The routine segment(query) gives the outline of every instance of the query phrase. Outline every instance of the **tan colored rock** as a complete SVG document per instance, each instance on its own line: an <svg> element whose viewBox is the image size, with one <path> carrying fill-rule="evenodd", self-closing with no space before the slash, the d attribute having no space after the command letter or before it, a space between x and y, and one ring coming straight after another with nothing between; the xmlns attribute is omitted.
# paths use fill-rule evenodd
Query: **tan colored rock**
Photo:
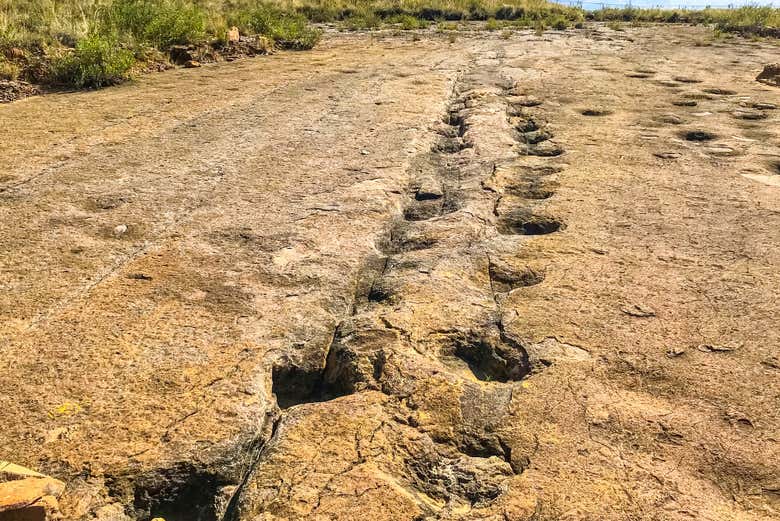
<svg viewBox="0 0 780 521"><path fill-rule="evenodd" d="M226 41L231 44L239 42L240 36L239 29L234 26L227 30L226 37Z"/></svg>
<svg viewBox="0 0 780 521"><path fill-rule="evenodd" d="M0 483L0 518L5 519L29 521L46 521L55 517L58 511L57 499L64 489L64 482L48 477L26 477L26 478Z"/></svg>
<svg viewBox="0 0 780 521"><path fill-rule="evenodd" d="M0 461L0 482L3 482L33 477L41 478L46 476L30 469L7 461Z"/></svg>
<svg viewBox="0 0 780 521"><path fill-rule="evenodd" d="M741 156L714 159L703 147L678 142L666 131L649 147L640 124L668 111L675 94L662 86L595 69L601 63L624 68L636 57L662 56L663 74L687 73L746 95L743 79L752 77L743 45L727 41L716 52L731 74L713 66L713 49L694 45L706 27L627 27L635 41L594 40L584 32L541 40L465 35L452 44L422 35L424 45L360 34L328 34L320 50L182 74L152 75L133 85L81 95L49 96L2 108L0 168L0 344L7 371L0 372L0 448L34 468L61 468L69 487L59 500L64 521L177 519L439 521L689 519L768 521L774 517L778 469L777 369L768 361L779 342L778 315L780 190L738 174L748 166L768 178L775 170L776 128L751 128L708 101L704 108L726 116L702 119L701 125ZM551 130L566 159L517 155L518 132L533 132ZM428 176L441 185L442 197L416 200L416 187ZM505 91L514 82L542 105L512 105ZM762 64L774 60L775 47L759 41L750 47ZM743 348L718 354L689 347L702 343ZM578 108L602 106L614 117L583 117ZM96 209L95 197L123 198L124 204ZM679 152L679 161L656 161L653 150ZM109 232L122 221L132 230L118 241ZM628 303L641 303L651 314L620 311ZM778 92L764 88L761 101L780 103ZM688 348L684 356L668 356L669 345ZM447 121L447 132L428 131L436 121Z"/></svg>
<svg viewBox="0 0 780 521"><path fill-rule="evenodd" d="M132 517L127 516L122 505L115 503L105 505L97 509L94 514L94 521L131 521Z"/></svg>

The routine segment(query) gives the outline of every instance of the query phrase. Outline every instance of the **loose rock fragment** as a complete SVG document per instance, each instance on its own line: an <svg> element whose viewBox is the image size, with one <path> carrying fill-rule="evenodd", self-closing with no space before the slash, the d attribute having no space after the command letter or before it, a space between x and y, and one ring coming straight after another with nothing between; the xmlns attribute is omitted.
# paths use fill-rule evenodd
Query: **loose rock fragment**
<svg viewBox="0 0 780 521"><path fill-rule="evenodd" d="M621 308L621 311L626 314L631 316L643 318L656 316L655 311L647 307L638 304L634 304L634 305L626 307Z"/></svg>
<svg viewBox="0 0 780 521"><path fill-rule="evenodd" d="M666 355L670 358L675 358L681 356L686 353L685 349L678 347L673 347L668 350L667 349Z"/></svg>
<svg viewBox="0 0 780 521"><path fill-rule="evenodd" d="M239 42L240 38L240 33L238 28L234 26L227 31L226 35L226 39L228 43L235 43Z"/></svg>
<svg viewBox="0 0 780 521"><path fill-rule="evenodd" d="M702 352L731 352L736 350L739 346L731 346L711 344L701 344L697 346L698 350Z"/></svg>
<svg viewBox="0 0 780 521"><path fill-rule="evenodd" d="M59 508L57 500L65 486L63 482L9 462L0 461L0 519L12 521L43 521L59 519Z"/></svg>
<svg viewBox="0 0 780 521"><path fill-rule="evenodd" d="M766 65L760 74L756 78L756 80L762 83L773 86L780 86L780 62L775 64L770 64Z"/></svg>
<svg viewBox="0 0 780 521"><path fill-rule="evenodd" d="M766 119L767 115L763 112L759 110L735 110L732 114L735 118L747 120L757 120Z"/></svg>
<svg viewBox="0 0 780 521"><path fill-rule="evenodd" d="M655 156L662 159L676 159L682 156L681 155L681 154L674 152L658 152L654 153L654 157Z"/></svg>
<svg viewBox="0 0 780 521"><path fill-rule="evenodd" d="M656 119L660 122L669 124L678 125L684 123L684 120L676 114L667 113L669 114L663 114Z"/></svg>

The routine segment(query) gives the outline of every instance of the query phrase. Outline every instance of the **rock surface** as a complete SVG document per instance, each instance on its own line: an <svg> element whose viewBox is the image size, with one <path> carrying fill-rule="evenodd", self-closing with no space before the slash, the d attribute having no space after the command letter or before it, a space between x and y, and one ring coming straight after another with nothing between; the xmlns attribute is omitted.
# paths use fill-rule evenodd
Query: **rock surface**
<svg viewBox="0 0 780 521"><path fill-rule="evenodd" d="M314 51L148 76L123 88L38 98L0 108L0 342L5 370L0 375L0 456L66 483L58 505L65 520L247 521L300 519L453 520L768 520L778 518L777 376L780 198L777 114L778 94L752 79L758 63L767 63L777 50L765 43L732 39L716 49L699 45L705 28L626 28L626 39L597 26L581 31L500 35L480 31L451 43L432 32L417 41L390 35L331 35ZM734 117L743 108L766 111L765 120ZM39 490L50 478L32 475L28 490ZM663 120L672 108L681 120Z"/></svg>

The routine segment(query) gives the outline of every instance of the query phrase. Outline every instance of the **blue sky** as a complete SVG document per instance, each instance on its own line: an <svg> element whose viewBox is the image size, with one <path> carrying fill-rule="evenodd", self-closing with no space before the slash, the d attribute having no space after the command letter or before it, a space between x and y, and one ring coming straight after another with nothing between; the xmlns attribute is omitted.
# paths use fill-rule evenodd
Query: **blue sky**
<svg viewBox="0 0 780 521"><path fill-rule="evenodd" d="M716 7L721 7L749 5L772 5L775 7L780 7L780 0L772 2L768 1L762 2L755 2L755 0L681 0L631 0L631 4L637 7L652 7L675 8L681 7L696 8L703 8L707 6ZM621 7L629 5L629 0L604 0L604 4L608 7ZM600 8L603 4L599 1L588 1L582 0L582 6L587 9L591 9ZM562 3L570 5L576 3L576 0L560 0Z"/></svg>

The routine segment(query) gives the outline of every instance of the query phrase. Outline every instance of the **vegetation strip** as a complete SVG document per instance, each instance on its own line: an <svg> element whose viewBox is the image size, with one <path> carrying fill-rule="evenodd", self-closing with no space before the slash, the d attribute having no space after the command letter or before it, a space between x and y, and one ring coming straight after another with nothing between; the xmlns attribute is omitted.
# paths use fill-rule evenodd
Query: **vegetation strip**
<svg viewBox="0 0 780 521"><path fill-rule="evenodd" d="M298 50L311 49L318 41L322 32L311 23L336 23L343 30L371 29L388 26L403 30L421 29L435 22L439 31L454 31L460 28L459 22L484 21L486 30L525 28L531 27L539 31L549 28L562 30L572 26L579 27L586 20L609 22L613 29L620 30L620 23L685 23L714 25L716 31L763 37L780 37L780 8L750 6L734 9L673 10L626 8L590 12L542 0L508 0L502 3L486 0L330 0L303 0L259 3L247 0L36 0L0 0L0 82L24 81L32 84L82 88L100 87L122 82L136 70L165 68L174 63L198 66L198 59L175 60L175 46L189 46L193 54L209 60L223 52L254 55L268 52L275 48ZM36 92L17 83L6 87L22 94Z"/></svg>

